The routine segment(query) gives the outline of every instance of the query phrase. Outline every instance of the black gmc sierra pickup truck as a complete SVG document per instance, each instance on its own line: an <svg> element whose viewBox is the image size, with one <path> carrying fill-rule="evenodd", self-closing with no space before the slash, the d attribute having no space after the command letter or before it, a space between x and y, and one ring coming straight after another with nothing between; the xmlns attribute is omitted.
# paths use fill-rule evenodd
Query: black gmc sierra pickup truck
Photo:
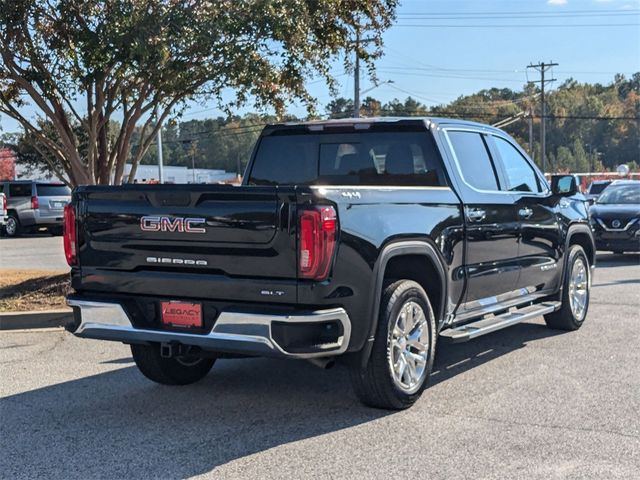
<svg viewBox="0 0 640 480"><path fill-rule="evenodd" d="M263 130L247 168L242 186L208 185L158 185L86 186L77 188L65 213L65 250L75 292L67 298L75 313L68 330L81 337L130 343L134 360L144 376L163 384L189 384L205 377L218 357L267 356L304 359L325 367L338 358L348 365L357 395L366 405L400 410L415 403L430 376L437 344L462 342L543 315L550 328L578 330L587 313L595 250L584 197L577 192L574 176L556 177L551 186L518 144L501 130L477 123L435 118L381 118L270 125Z"/></svg>

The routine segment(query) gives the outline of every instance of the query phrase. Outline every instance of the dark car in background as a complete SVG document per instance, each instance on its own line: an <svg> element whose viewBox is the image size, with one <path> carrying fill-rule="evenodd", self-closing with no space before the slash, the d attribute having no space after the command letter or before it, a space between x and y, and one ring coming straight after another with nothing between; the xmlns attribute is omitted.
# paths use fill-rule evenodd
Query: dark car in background
<svg viewBox="0 0 640 480"><path fill-rule="evenodd" d="M63 212L65 205L71 201L71 192L68 186L62 183L52 183L27 180L19 180L15 181L7 181L0 183L0 191L6 195L7 220L2 232L9 237L16 236L24 232L36 231L45 228L53 235L62 235Z"/></svg>
<svg viewBox="0 0 640 480"><path fill-rule="evenodd" d="M594 203L606 188L606 187L612 183L612 180L597 180L590 183L584 195L590 203Z"/></svg>
<svg viewBox="0 0 640 480"><path fill-rule="evenodd" d="M640 252L640 181L632 180L618 180L612 182L603 192L590 209L590 219L594 234L597 249L611 251L615 253L632 252Z"/></svg>

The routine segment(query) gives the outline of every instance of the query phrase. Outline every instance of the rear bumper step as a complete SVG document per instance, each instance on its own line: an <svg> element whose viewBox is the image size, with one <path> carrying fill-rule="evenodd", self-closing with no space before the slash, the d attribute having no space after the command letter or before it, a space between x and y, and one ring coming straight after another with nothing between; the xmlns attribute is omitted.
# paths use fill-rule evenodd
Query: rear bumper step
<svg viewBox="0 0 640 480"><path fill-rule="evenodd" d="M301 358L311 358L332 356L344 353L348 347L351 331L351 323L346 311L341 308L296 313L292 315L247 313L234 311L221 311L211 331L205 334L184 333L172 331L135 328L120 303L101 302L71 298L66 301L80 317L78 326L72 333L78 337L134 343L147 343L151 342L170 343L199 347L207 351L278 357ZM340 326L340 334L333 342L314 345L307 349L297 346L289 350L280 345L276 339L279 333L288 326L294 329L302 325L323 325L337 322Z"/></svg>
<svg viewBox="0 0 640 480"><path fill-rule="evenodd" d="M550 301L520 308L498 315L482 319L468 324L443 330L440 334L440 339L449 343L460 343L468 341L480 336L505 328L536 317L550 313L560 308L561 303Z"/></svg>

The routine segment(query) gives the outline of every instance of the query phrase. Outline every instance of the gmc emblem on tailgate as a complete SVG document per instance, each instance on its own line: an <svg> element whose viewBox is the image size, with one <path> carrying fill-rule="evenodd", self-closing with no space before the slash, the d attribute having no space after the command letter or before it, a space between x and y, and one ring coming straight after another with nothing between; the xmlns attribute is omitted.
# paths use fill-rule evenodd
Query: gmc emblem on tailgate
<svg viewBox="0 0 640 480"><path fill-rule="evenodd" d="M140 220L140 227L142 231L153 232L161 232L200 233L206 233L206 229L203 227L195 227L194 225L206 223L204 218L190 218L159 216L143 216Z"/></svg>

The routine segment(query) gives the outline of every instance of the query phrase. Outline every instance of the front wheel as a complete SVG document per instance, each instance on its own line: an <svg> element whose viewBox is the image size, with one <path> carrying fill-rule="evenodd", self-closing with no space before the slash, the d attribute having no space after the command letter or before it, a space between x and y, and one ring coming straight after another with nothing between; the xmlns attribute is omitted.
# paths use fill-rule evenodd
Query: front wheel
<svg viewBox="0 0 640 480"><path fill-rule="evenodd" d="M549 327L557 329L570 331L579 329L582 325L586 317L589 305L591 283L589 263L584 250L578 245L572 245L569 250L568 255L567 268L564 280L561 300L562 304L560 309L544 317L546 323Z"/></svg>
<svg viewBox="0 0 640 480"><path fill-rule="evenodd" d="M215 359L187 355L170 357L162 357L159 344L142 345L132 344L131 349L133 358L137 366L144 376L153 381L161 384L170 385L185 385L197 382L207 375L214 363Z"/></svg>
<svg viewBox="0 0 640 480"><path fill-rule="evenodd" d="M408 408L417 401L425 387L432 368L435 351L435 318L428 296L420 284L409 280L399 280L386 287L382 296L378 326L370 358L364 370L358 362L351 365L351 377L355 392L364 404L378 408L397 410Z"/></svg>

